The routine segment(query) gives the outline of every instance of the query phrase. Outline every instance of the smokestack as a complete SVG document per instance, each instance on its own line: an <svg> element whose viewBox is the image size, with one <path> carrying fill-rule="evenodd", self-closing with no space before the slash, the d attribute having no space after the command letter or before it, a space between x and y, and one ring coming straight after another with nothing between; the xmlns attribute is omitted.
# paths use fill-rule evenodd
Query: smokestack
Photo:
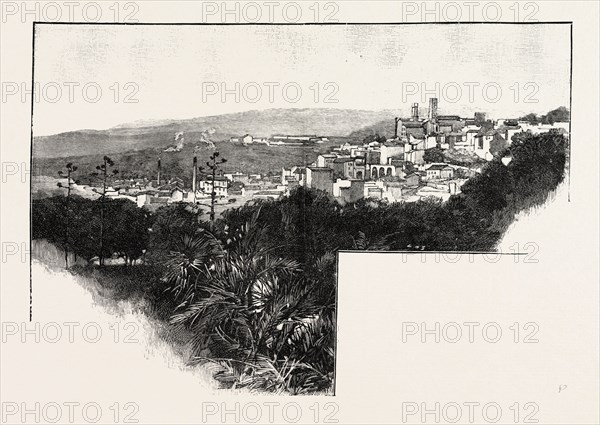
<svg viewBox="0 0 600 425"><path fill-rule="evenodd" d="M437 117L437 113L438 99L436 98L430 98L429 101L429 119L433 121L435 121Z"/></svg>
<svg viewBox="0 0 600 425"><path fill-rule="evenodd" d="M419 104L417 103L413 103L412 108L412 121L416 122L419 118L419 114L418 110L419 108Z"/></svg>
<svg viewBox="0 0 600 425"><path fill-rule="evenodd" d="M193 170L192 185L192 189L194 198L195 200L196 192L197 170L197 158L195 155L193 158Z"/></svg>
<svg viewBox="0 0 600 425"><path fill-rule="evenodd" d="M157 164L158 173L157 174L157 187L161 186L160 185L160 181L161 165L161 160L159 157Z"/></svg>
<svg viewBox="0 0 600 425"><path fill-rule="evenodd" d="M395 120L395 128L394 137L397 138L398 138L398 126L400 119L401 118L396 117Z"/></svg>

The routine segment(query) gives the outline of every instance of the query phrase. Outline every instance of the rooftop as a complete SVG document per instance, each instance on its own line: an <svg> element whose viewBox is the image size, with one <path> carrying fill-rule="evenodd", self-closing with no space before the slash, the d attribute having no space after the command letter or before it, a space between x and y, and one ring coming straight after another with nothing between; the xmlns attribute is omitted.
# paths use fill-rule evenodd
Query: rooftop
<svg viewBox="0 0 600 425"><path fill-rule="evenodd" d="M409 128L422 128L423 126L423 122L419 121L406 121L408 122L403 122L402 125L408 129Z"/></svg>
<svg viewBox="0 0 600 425"><path fill-rule="evenodd" d="M337 163L353 162L354 160L354 158L348 157L338 157L332 162Z"/></svg>
<svg viewBox="0 0 600 425"><path fill-rule="evenodd" d="M434 164L427 168L428 172L430 170L440 170L451 169L453 168L446 164Z"/></svg>
<svg viewBox="0 0 600 425"><path fill-rule="evenodd" d="M437 117L437 121L459 121L462 119L458 116L454 115L438 115Z"/></svg>
<svg viewBox="0 0 600 425"><path fill-rule="evenodd" d="M313 172L333 172L333 169L332 169L328 167L307 167Z"/></svg>

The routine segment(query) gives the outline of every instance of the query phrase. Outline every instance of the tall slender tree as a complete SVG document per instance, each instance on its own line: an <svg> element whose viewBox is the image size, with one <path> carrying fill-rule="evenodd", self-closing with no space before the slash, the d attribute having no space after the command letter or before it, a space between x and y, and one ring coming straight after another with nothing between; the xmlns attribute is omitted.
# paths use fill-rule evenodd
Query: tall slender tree
<svg viewBox="0 0 600 425"><path fill-rule="evenodd" d="M211 177L211 192L210 211L210 215L209 217L211 222L214 223L215 219L216 191L215 187L217 174L221 172L221 165L228 161L224 158L219 158L220 152L216 151L208 158L210 159L206 163L208 167L208 173ZM199 167L200 172L204 171L203 167Z"/></svg>
<svg viewBox="0 0 600 425"><path fill-rule="evenodd" d="M116 176L118 174L118 170L114 169L109 174L109 167L113 167L115 165L111 158L104 156L102 164L95 167L99 171L93 174L101 177L102 181L102 191L100 199L100 208L101 206L100 215L100 226L99 261L99 265L104 265L104 250L105 240L104 236L105 230L105 205L107 186L109 178Z"/></svg>
<svg viewBox="0 0 600 425"><path fill-rule="evenodd" d="M71 163L67 163L65 167L66 168L66 172L59 170L58 175L62 177L66 177L66 185L63 185L62 182L58 182L57 185L58 187L66 189L67 193L65 204L65 241L64 246L65 264L65 268L68 268L68 250L70 235L69 237L70 219L70 198L71 192L72 180L71 176L78 168Z"/></svg>

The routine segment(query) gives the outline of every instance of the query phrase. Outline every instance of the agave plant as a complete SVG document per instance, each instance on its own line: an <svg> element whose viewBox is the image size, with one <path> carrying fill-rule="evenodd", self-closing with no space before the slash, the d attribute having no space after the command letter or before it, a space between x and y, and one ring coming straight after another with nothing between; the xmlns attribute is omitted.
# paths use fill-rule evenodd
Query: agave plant
<svg viewBox="0 0 600 425"><path fill-rule="evenodd" d="M219 364L222 368L214 377L225 385L296 394L329 390L333 381L334 345L335 336L333 320L316 315L318 308L305 290L303 295L295 296L289 293L275 297L266 304L264 310L252 317L245 315L240 321L243 339L232 336L234 329L221 326L212 327L213 334L209 338L211 351L222 357L210 358L198 357L197 361L207 361ZM199 332L207 332L207 328L204 315L194 328ZM245 309L236 309L237 318ZM217 320L222 320L227 316L221 315ZM212 314L207 310L202 310L206 314Z"/></svg>
<svg viewBox="0 0 600 425"><path fill-rule="evenodd" d="M185 234L180 238L177 250L170 252L163 264L166 268L166 272L163 279L170 285L169 289L173 292L176 298L188 302L196 296L198 277L205 274L214 265L217 260L223 256L223 250L220 242L211 232L204 231L193 235Z"/></svg>
<svg viewBox="0 0 600 425"><path fill-rule="evenodd" d="M327 370L328 360L316 362L317 366L311 363L315 354L323 355L318 347L333 347L333 343L321 345L324 331L327 327L326 338L333 338L333 320L328 322L321 317L322 308L317 301L315 286L306 281L295 277L300 268L298 262L278 256L279 247L268 243L266 226L258 224L258 211L242 228L228 230L228 240L222 256L215 258L209 267L205 266L196 274L198 293L172 317L172 323L192 329L195 336L192 343L196 354L208 348L213 356L212 360L222 365L224 369L216 376L223 382L255 389L283 390L297 392L304 388L322 389L332 382ZM333 357L333 353L329 351L325 356Z"/></svg>
<svg viewBox="0 0 600 425"><path fill-rule="evenodd" d="M357 238L352 238L352 250L363 250L386 251L390 249L390 247L386 240L391 236L393 236L397 233L393 233L382 237L376 238L372 240L367 238L365 233L359 230Z"/></svg>
<svg viewBox="0 0 600 425"><path fill-rule="evenodd" d="M256 346L261 342L260 329L255 320L265 308L265 300L272 294L276 293L280 277L291 276L299 267L295 261L279 257L275 253L275 247L265 246L264 227L248 225L245 230L240 230L242 237L237 239L235 244L231 243L224 255L216 259L210 267L204 267L201 274L197 274L196 287L201 287L202 295L194 298L182 311L173 317L173 322L187 325L203 332L197 332L199 345L208 343L207 338L224 346L230 345L233 349L236 343L230 344L229 338L239 342L243 348L256 353Z"/></svg>

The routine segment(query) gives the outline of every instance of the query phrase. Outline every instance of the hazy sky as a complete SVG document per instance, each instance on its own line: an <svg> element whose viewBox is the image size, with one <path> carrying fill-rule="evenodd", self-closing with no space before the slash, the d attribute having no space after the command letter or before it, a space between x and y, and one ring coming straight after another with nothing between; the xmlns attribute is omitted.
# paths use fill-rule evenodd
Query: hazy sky
<svg viewBox="0 0 600 425"><path fill-rule="evenodd" d="M374 110L393 109L408 117L412 101L425 107L429 97L438 96L440 113L470 115L475 111L484 111L494 117L508 117L531 112L544 113L559 106L569 106L570 30L568 25L540 25L480 24L440 25L409 25L207 26L38 25L36 31L35 76L40 96L34 108L34 131L37 136L79 129L105 129L122 123L147 119L180 119L257 109L330 107ZM230 90L223 100L223 89Z"/></svg>

